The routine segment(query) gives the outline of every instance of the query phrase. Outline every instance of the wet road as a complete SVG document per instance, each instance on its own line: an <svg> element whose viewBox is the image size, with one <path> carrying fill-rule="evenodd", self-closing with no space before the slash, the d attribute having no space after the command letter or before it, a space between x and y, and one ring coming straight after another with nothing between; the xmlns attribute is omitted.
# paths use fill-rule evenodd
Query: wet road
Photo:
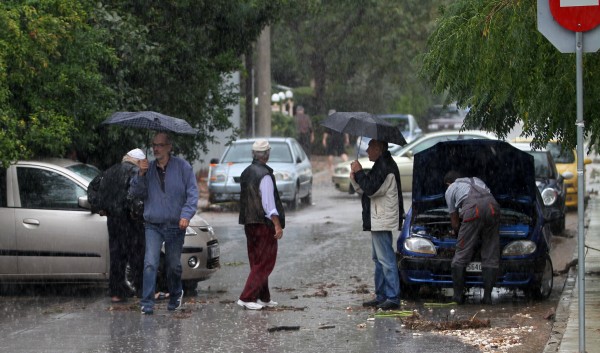
<svg viewBox="0 0 600 353"><path fill-rule="evenodd" d="M373 288L373 269L369 233L360 231L360 203L358 197L338 192L324 179L314 187L313 205L287 214L287 226L280 244L277 264L270 280L272 299L280 303L279 308L257 312L244 310L235 304L249 271L243 229L237 224L237 212L203 212L203 217L213 226L221 244L221 269L210 279L199 284L197 292L186 294L184 311L174 314L166 311L166 302L159 302L153 316L140 316L136 300L122 305L111 305L104 289L64 286L48 288L32 287L22 294L21 289L4 291L0 305L0 352L300 352L477 352L481 351L457 338L432 333L408 330L396 318L371 318L374 311L360 307L363 300L370 299ZM498 304L482 313L479 305L468 305L458 308L452 314L450 306L428 311L422 303L406 302L404 309L417 310L425 317L471 318L475 313L482 319L493 318L495 327L510 326L515 315L531 307L524 298L502 293L494 299ZM539 312L555 306L561 287L560 279L555 278L555 290L550 300L534 305ZM557 238L569 260L573 250L567 250L570 238ZM295 330L268 332L275 327L289 327Z"/></svg>

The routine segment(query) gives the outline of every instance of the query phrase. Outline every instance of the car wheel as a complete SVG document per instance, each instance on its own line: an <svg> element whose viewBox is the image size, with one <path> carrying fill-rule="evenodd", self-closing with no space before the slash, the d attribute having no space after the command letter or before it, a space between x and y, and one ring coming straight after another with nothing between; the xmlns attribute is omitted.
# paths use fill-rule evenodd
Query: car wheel
<svg viewBox="0 0 600 353"><path fill-rule="evenodd" d="M565 223L566 225L565 217L566 217L563 213L562 217L551 224L551 231L553 235L559 235L563 233L565 229Z"/></svg>
<svg viewBox="0 0 600 353"><path fill-rule="evenodd" d="M295 192L294 190L294 195L292 199L288 202L288 208L291 210L296 210L298 206L298 189L296 188Z"/></svg>
<svg viewBox="0 0 600 353"><path fill-rule="evenodd" d="M539 279L526 290L526 295L532 299L541 300L547 299L550 295L552 291L553 283L553 267L551 259L548 253L545 256L545 263L544 268L541 274Z"/></svg>
<svg viewBox="0 0 600 353"><path fill-rule="evenodd" d="M196 291L197 287L199 282L195 280L184 280L186 281L182 281L182 285L183 289L186 293L191 293L195 291Z"/></svg>
<svg viewBox="0 0 600 353"><path fill-rule="evenodd" d="M350 184L349 187L348 193L351 195L355 194L356 191L355 190L352 184Z"/></svg>
<svg viewBox="0 0 600 353"><path fill-rule="evenodd" d="M409 284L401 281L400 290L400 294L402 298L407 299L412 299L410 300L418 299L419 294L421 285L416 284Z"/></svg>
<svg viewBox="0 0 600 353"><path fill-rule="evenodd" d="M307 196L306 196L301 199L301 203L308 206L312 204L312 182L310 186L309 185L309 190Z"/></svg>

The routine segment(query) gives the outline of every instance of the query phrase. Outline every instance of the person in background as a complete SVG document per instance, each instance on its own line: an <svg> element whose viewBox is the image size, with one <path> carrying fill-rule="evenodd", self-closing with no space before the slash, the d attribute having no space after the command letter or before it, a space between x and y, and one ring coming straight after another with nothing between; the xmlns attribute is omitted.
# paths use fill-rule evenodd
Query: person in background
<svg viewBox="0 0 600 353"><path fill-rule="evenodd" d="M112 166L104 172L97 195L101 201L102 208L100 215L107 215L107 225L109 237L110 268L109 277L109 294L113 303L124 302L129 295L130 290L126 284L126 267L129 263L132 286L140 291L142 284L143 263L144 259L143 255L145 244L142 214L136 214L136 210L132 208L128 193L131 178L138 173L140 161L146 158L144 152L137 147L124 155L121 162Z"/></svg>
<svg viewBox="0 0 600 353"><path fill-rule="evenodd" d="M296 129L298 137L298 141L303 148L309 159L311 155L311 145L314 141L314 132L310 116L306 114L303 106L299 105L297 108L295 118Z"/></svg>
<svg viewBox="0 0 600 353"><path fill-rule="evenodd" d="M356 191L361 194L363 231L371 231L372 239L372 258L375 264L375 291L376 297L372 300L362 303L366 307L376 307L383 310L396 309L400 307L400 283L395 252L393 248L393 236L392 231L399 230L402 224L404 213L401 183L398 167L388 150L388 142L371 139L368 144L367 153L370 161L375 163L368 174L363 170L361 164L356 160L352 162L351 167L350 179Z"/></svg>
<svg viewBox="0 0 600 353"><path fill-rule="evenodd" d="M453 285L453 301L459 304L464 304L464 295L465 273L466 267L471 260L476 247L480 245L482 273L484 289L483 304L492 304L491 294L495 283L500 260L499 230L500 214L500 207L487 186L482 180L476 177L462 178L457 171L451 170L444 176L444 182L448 187L445 193L445 197L454 233L457 237L456 249L451 266Z"/></svg>
<svg viewBox="0 0 600 353"><path fill-rule="evenodd" d="M334 157L340 157L344 162L348 160L348 156L345 150L349 143L349 138L348 134L344 134L334 131L329 132L325 131L323 134L322 144L328 156L328 164L330 171L333 171L333 167ZM335 113L335 110L331 109L333 110L329 110L328 115Z"/></svg>
<svg viewBox="0 0 600 353"><path fill-rule="evenodd" d="M265 306L272 307L279 304L271 299L268 282L268 278L274 268L276 260L278 247L278 240L282 238L285 225L285 217L283 205L280 199L272 169L267 164L270 154L270 145L266 139L257 139L252 146L253 163L243 171L240 178L241 186L239 224L243 224L246 237L250 271L244 288L237 302L238 305L251 310L260 310Z"/></svg>
<svg viewBox="0 0 600 353"><path fill-rule="evenodd" d="M183 159L172 155L172 143L169 135L163 132L159 132L153 137L152 145L155 161L149 162L145 159L141 161L139 173L132 178L130 192L134 196L144 199L144 212L146 247L144 263L142 298L140 302L142 314L153 314L154 308L157 272L160 260L161 249L164 241L167 285L169 292L168 310L172 311L180 309L183 303L181 253L183 248L185 233L191 219L196 214L199 194L195 175L190 164Z"/></svg>

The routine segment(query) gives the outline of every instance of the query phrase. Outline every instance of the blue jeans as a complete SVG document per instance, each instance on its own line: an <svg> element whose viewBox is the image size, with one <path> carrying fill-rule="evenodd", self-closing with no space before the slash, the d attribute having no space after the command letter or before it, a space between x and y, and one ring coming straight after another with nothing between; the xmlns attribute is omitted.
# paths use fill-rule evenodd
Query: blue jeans
<svg viewBox="0 0 600 353"><path fill-rule="evenodd" d="M372 258L375 264L375 285L376 301L383 302L387 300L400 304L400 288L399 275L396 261L396 257L392 243L393 238L391 231L372 231Z"/></svg>
<svg viewBox="0 0 600 353"><path fill-rule="evenodd" d="M185 231L173 226L169 227L162 225L157 225L146 223L145 228L146 246L144 263L142 300L140 302L141 306L153 307L155 299L157 273L160 262L161 249L164 241L165 249L165 266L168 289L171 297L174 298L180 296L182 289L181 276L182 272L181 259L181 255L184 243Z"/></svg>

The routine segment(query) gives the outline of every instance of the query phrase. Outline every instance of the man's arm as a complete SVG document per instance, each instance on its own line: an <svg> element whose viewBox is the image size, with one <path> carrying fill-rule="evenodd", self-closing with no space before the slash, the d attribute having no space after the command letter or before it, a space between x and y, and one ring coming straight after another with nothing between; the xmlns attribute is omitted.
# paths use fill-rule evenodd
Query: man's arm
<svg viewBox="0 0 600 353"><path fill-rule="evenodd" d="M198 195L199 195L197 183L192 167L188 163L184 161L182 169L183 177L185 182L186 192L186 201L182 209L180 218L179 227L181 229L186 229L192 217L196 214L198 202Z"/></svg>
<svg viewBox="0 0 600 353"><path fill-rule="evenodd" d="M275 238L280 239L283 234L283 230L279 219L279 215L276 207L274 193L274 187L273 182L270 175L265 175L262 179L259 187L261 194L261 200L264 212L266 217L270 218L274 225L275 229Z"/></svg>
<svg viewBox="0 0 600 353"><path fill-rule="evenodd" d="M452 228L454 232L455 235L458 235L459 230L460 226L460 220L459 215L457 211L455 211L451 213L450 214Z"/></svg>

